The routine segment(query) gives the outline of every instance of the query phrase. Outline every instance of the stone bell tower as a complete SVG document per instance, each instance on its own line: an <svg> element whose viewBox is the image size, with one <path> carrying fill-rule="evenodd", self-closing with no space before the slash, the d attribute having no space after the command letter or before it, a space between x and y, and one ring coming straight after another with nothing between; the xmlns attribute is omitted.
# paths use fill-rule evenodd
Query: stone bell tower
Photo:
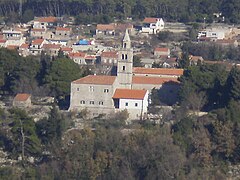
<svg viewBox="0 0 240 180"><path fill-rule="evenodd" d="M120 87L121 88L131 89L132 83L132 77L133 59L133 50L131 47L131 42L127 28L126 31L122 41L122 46L119 52L118 62L117 69L117 76Z"/></svg>

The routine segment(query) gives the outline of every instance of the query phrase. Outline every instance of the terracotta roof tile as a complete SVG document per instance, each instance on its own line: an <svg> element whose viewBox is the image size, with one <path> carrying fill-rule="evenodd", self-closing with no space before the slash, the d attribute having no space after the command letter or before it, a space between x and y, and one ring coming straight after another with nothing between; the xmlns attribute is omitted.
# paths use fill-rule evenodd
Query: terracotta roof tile
<svg viewBox="0 0 240 180"><path fill-rule="evenodd" d="M71 47L61 47L61 50L67 52L65 51L70 52L73 50Z"/></svg>
<svg viewBox="0 0 240 180"><path fill-rule="evenodd" d="M146 18L142 21L145 23L156 23L159 18Z"/></svg>
<svg viewBox="0 0 240 180"><path fill-rule="evenodd" d="M60 27L56 27L56 31L70 31L71 29L70 28Z"/></svg>
<svg viewBox="0 0 240 180"><path fill-rule="evenodd" d="M27 49L29 48L29 44L23 43L20 47L20 48Z"/></svg>
<svg viewBox="0 0 240 180"><path fill-rule="evenodd" d="M114 82L116 78L116 76L110 76L94 75L88 75L88 76L81 78L72 82L75 84L89 84L104 85L112 85Z"/></svg>
<svg viewBox="0 0 240 180"><path fill-rule="evenodd" d="M144 99L145 96L147 92L147 90L143 90L127 89L116 89L114 95L113 94L113 99Z"/></svg>
<svg viewBox="0 0 240 180"><path fill-rule="evenodd" d="M161 85L167 82L180 83L177 78L170 78L154 77L138 76L133 76L132 81L133 84L150 84Z"/></svg>
<svg viewBox="0 0 240 180"><path fill-rule="evenodd" d="M101 57L108 58L118 58L118 52L114 51L105 51L107 52L102 52Z"/></svg>
<svg viewBox="0 0 240 180"><path fill-rule="evenodd" d="M52 16L48 16L50 17L42 17L37 19L38 22L45 22L52 23L57 21L57 18Z"/></svg>
<svg viewBox="0 0 240 180"><path fill-rule="evenodd" d="M36 39L34 40L33 40L31 44L34 45L41 45L44 41L44 39Z"/></svg>
<svg viewBox="0 0 240 180"><path fill-rule="evenodd" d="M133 68L133 73L138 74L149 74L164 75L176 75L178 76L183 75L183 71L184 71L183 69L179 69L163 68L145 68L135 67L137 68Z"/></svg>
<svg viewBox="0 0 240 180"><path fill-rule="evenodd" d="M45 49L60 49L61 45L59 44L44 44L43 47Z"/></svg>
<svg viewBox="0 0 240 180"><path fill-rule="evenodd" d="M158 48L160 47L154 49L156 50L153 51L164 52L168 52L169 50L169 48Z"/></svg>
<svg viewBox="0 0 240 180"><path fill-rule="evenodd" d="M14 97L14 101L25 101L32 96L29 94L24 93L20 93L18 94Z"/></svg>
<svg viewBox="0 0 240 180"><path fill-rule="evenodd" d="M115 28L115 24L98 24L96 28L98 30L104 31L107 30L115 30L116 26Z"/></svg>
<svg viewBox="0 0 240 180"><path fill-rule="evenodd" d="M80 57L84 58L86 55L86 53L82 52L77 52L75 53L69 53L68 57L69 56L71 58L75 58Z"/></svg>

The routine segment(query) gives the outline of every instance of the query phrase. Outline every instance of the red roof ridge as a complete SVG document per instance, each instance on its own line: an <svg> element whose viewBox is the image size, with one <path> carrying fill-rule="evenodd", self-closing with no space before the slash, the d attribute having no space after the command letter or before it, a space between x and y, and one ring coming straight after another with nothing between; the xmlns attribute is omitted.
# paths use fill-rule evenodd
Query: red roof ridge
<svg viewBox="0 0 240 180"><path fill-rule="evenodd" d="M112 85L114 82L116 78L116 76L112 76L98 75L90 75L86 76L77 80L76 80L71 83L78 84L89 84L104 85Z"/></svg>
<svg viewBox="0 0 240 180"><path fill-rule="evenodd" d="M144 99L145 96L147 92L147 90L131 89L116 89L113 96L113 99Z"/></svg>

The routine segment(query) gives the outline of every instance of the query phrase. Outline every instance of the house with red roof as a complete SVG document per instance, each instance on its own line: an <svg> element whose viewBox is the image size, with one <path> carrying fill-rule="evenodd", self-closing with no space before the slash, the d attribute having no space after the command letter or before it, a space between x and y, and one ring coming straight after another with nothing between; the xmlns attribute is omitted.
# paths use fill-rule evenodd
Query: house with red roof
<svg viewBox="0 0 240 180"><path fill-rule="evenodd" d="M74 61L76 63L80 65L86 65L87 63L85 59L85 58L87 54L83 52L70 52L68 55L68 57Z"/></svg>
<svg viewBox="0 0 240 180"><path fill-rule="evenodd" d="M32 41L30 45L30 53L33 55L40 55L42 51L43 44L46 44L46 40L42 39L36 39Z"/></svg>
<svg viewBox="0 0 240 180"><path fill-rule="evenodd" d="M31 107L31 95L29 94L24 93L20 93L16 95L13 100L13 105L14 107L23 108Z"/></svg>
<svg viewBox="0 0 240 180"><path fill-rule="evenodd" d="M176 101L180 83L177 78L183 74L183 69L147 68L133 68L133 50L131 47L131 42L127 29L125 35L122 41L122 47L118 50L117 71L117 76L91 75L87 76L74 81L71 84L70 106L68 111L81 111L85 109L89 110L89 115L93 117L99 116L101 113L106 115L124 110L127 110L129 114L129 119L134 120L140 120L147 116L147 108L149 104L148 99L149 92L154 88L159 89L159 93L164 92L162 98L168 100L168 104L177 102Z"/></svg>
<svg viewBox="0 0 240 180"><path fill-rule="evenodd" d="M56 24L57 20L57 18L52 16L48 16L50 17L43 17L37 18L37 19L33 21L33 28L36 29L46 29L50 27L52 27Z"/></svg>
<svg viewBox="0 0 240 180"><path fill-rule="evenodd" d="M43 44L42 49L42 50L48 54L48 55L53 56L58 56L59 51L61 47L61 45L59 44Z"/></svg>
<svg viewBox="0 0 240 180"><path fill-rule="evenodd" d="M156 34L165 28L164 27L165 24L162 18L156 18L148 17L143 20L143 24L141 32L143 33L152 34Z"/></svg>
<svg viewBox="0 0 240 180"><path fill-rule="evenodd" d="M18 51L20 56L26 57L26 56L30 55L29 47L30 45L26 43L24 43L20 45Z"/></svg>
<svg viewBox="0 0 240 180"><path fill-rule="evenodd" d="M170 49L168 48L164 48L158 47L154 49L154 56L156 57L160 57L165 56L166 57L170 57Z"/></svg>
<svg viewBox="0 0 240 180"><path fill-rule="evenodd" d="M115 34L116 25L113 23L109 24L97 24L96 31L96 36L98 37L103 36L107 36L105 35L110 36L114 36Z"/></svg>

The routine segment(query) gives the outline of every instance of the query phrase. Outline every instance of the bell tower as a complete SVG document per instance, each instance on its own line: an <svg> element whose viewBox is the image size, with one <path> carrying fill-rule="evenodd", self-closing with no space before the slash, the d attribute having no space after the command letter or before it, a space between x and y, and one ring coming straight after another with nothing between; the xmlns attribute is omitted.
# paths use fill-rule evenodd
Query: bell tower
<svg viewBox="0 0 240 180"><path fill-rule="evenodd" d="M132 76L133 58L133 50L131 47L131 42L127 28L126 31L122 41L122 46L119 52L118 62L117 71L117 78L121 89L122 88L131 89L132 81Z"/></svg>

